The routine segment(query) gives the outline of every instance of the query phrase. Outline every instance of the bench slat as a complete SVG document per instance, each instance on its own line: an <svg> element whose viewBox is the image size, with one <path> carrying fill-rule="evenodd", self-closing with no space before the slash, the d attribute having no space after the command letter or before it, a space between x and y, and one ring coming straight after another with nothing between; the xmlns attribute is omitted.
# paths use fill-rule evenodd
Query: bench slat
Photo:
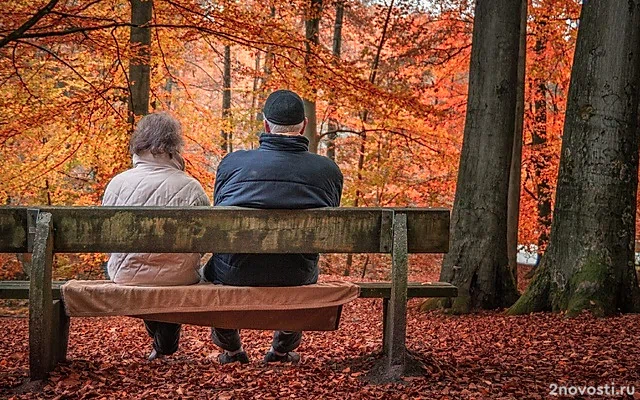
<svg viewBox="0 0 640 400"><path fill-rule="evenodd" d="M29 299L29 281L0 281L0 299ZM53 300L57 300L60 299L60 287L65 281L54 281L52 284L52 292Z"/></svg>
<svg viewBox="0 0 640 400"><path fill-rule="evenodd" d="M408 290L408 298L435 297L457 297L457 288L449 283L443 282L431 282L429 283L409 283ZM0 299L29 299L29 281L2 281L0 284ZM355 284L360 285L360 298L390 298L390 282L360 282ZM53 281L52 295L54 300L60 299L60 286L65 283L62 281Z"/></svg>
<svg viewBox="0 0 640 400"><path fill-rule="evenodd" d="M448 251L449 223L449 211L445 209L339 208L326 208L306 210L264 210L229 207L200 207L182 208L160 207L41 207L41 212L52 212L54 229L54 252L71 253L96 252L167 252L284 253L388 253L391 231L383 228L383 214L393 211L407 213L409 253L442 253ZM0 207L0 252L25 252L27 247L27 208Z"/></svg>

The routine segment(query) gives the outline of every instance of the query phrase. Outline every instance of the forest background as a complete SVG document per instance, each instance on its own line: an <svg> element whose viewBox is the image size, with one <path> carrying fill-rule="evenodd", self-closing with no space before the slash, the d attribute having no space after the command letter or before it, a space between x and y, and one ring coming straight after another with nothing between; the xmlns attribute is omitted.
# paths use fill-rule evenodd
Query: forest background
<svg viewBox="0 0 640 400"><path fill-rule="evenodd" d="M260 108L269 91L286 87L301 94L316 117L307 135L318 152L335 159L346 177L342 206L390 206L453 207L466 108L474 2L467 0L419 1L405 0L368 1L364 0L222 1L171 0L163 1L122 0L22 1L4 3L0 17L0 103L0 205L98 205L106 185L114 175L132 166L127 144L135 120L147 112L168 110L182 122L185 136L187 171L199 180L211 196L217 164L228 151L256 148L262 125ZM565 110L580 7L579 0L531 0L528 5L521 192L518 242L534 251L544 251L550 227ZM86 277L99 273L103 255L58 256L57 277ZM1 255L0 279L25 277L29 262L20 255ZM136 105L137 85L150 76L148 96ZM151 40L136 41L141 18ZM358 275L370 258L356 257ZM347 258L343 273L352 273L352 259Z"/></svg>

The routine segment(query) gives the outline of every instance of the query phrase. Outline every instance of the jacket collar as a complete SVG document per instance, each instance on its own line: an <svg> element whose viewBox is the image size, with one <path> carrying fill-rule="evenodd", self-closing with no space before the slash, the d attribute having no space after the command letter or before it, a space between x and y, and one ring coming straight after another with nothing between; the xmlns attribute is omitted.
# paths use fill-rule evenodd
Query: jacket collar
<svg viewBox="0 0 640 400"><path fill-rule="evenodd" d="M177 154L170 155L165 153L157 154L155 155L147 151L144 151L139 154L133 154L133 161L134 167L142 166L167 167L177 169L184 171L185 167L184 160L181 155Z"/></svg>
<svg viewBox="0 0 640 400"><path fill-rule="evenodd" d="M286 135L263 133L260 137L260 149L282 151L308 151L309 144L309 140L305 137L301 135L292 136Z"/></svg>

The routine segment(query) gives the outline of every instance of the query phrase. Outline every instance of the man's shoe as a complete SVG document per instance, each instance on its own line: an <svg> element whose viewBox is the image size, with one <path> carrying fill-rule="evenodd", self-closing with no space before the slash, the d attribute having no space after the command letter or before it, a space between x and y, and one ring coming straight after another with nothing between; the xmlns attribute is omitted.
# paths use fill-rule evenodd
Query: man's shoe
<svg viewBox="0 0 640 400"><path fill-rule="evenodd" d="M279 355L272 351L268 351L265 356L263 361L266 363L279 362L286 363L288 362L293 364L297 364L300 360L300 355L293 351L291 351L283 355Z"/></svg>
<svg viewBox="0 0 640 400"><path fill-rule="evenodd" d="M222 365L235 362L238 362L242 364L246 364L250 362L250 361L246 352L242 351L236 354L231 355L225 351L218 356L218 362Z"/></svg>
<svg viewBox="0 0 640 400"><path fill-rule="evenodd" d="M156 359L159 359L164 357L164 355L156 351L156 349L154 348L148 357L148 361L152 361Z"/></svg>

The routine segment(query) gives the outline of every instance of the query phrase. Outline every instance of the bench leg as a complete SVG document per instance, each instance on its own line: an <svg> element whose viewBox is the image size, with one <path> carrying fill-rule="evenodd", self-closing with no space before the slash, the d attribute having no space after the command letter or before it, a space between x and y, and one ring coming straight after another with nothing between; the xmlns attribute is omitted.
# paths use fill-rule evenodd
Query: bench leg
<svg viewBox="0 0 640 400"><path fill-rule="evenodd" d="M392 379L399 378L404 373L406 352L406 329L408 262L407 231L407 223L406 214L395 214L393 228L392 273L391 296L386 307L387 311L385 318L384 335L385 374Z"/></svg>
<svg viewBox="0 0 640 400"><path fill-rule="evenodd" d="M383 301L382 305L383 309L382 308L383 322L383 353L385 356L389 354L390 349L388 348L389 338L390 332L389 334L387 320L388 316L389 300L388 298L383 298L382 301Z"/></svg>
<svg viewBox="0 0 640 400"><path fill-rule="evenodd" d="M55 368L55 364L66 361L67 351L68 346L69 328L70 318L65 314L64 305L61 300L55 300L53 303L53 313L51 347L53 349L53 353L51 369Z"/></svg>
<svg viewBox="0 0 640 400"><path fill-rule="evenodd" d="M30 279L29 302L29 348L30 376L32 380L44 379L54 363L53 359L54 353L52 348L53 322L52 277L53 251L53 236L52 217L50 213L40 213L36 222L33 252L32 270Z"/></svg>

